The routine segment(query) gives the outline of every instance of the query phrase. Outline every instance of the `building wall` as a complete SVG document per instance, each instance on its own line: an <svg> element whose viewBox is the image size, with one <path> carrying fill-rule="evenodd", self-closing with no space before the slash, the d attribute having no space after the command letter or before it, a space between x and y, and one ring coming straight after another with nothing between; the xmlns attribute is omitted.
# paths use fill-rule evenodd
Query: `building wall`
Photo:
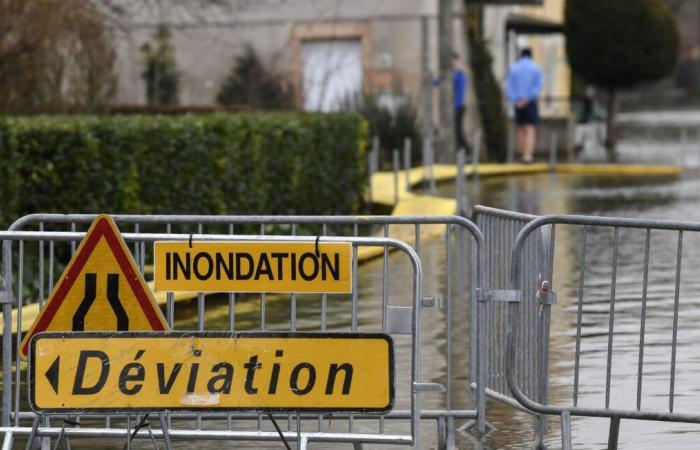
<svg viewBox="0 0 700 450"><path fill-rule="evenodd" d="M241 4L239 9L221 11L214 8L206 10L131 11L123 20L122 31L117 31L117 66L118 84L115 102L122 104L145 104L144 86L141 79L142 61L139 49L160 22L169 24L173 33L177 61L182 77L180 103L186 105L213 105L219 88L231 67L233 57L249 42L267 65L287 77L299 90L301 86L300 48L305 39L324 39L356 37L363 41L363 86L367 91L389 90L398 85L412 97L417 105L421 90L421 16L429 17L429 47L431 71L437 74L437 0L325 0L321 2L310 0L258 0ZM461 54L465 54L464 36L461 14L455 14L455 46ZM455 0L456 8L462 1Z"/></svg>

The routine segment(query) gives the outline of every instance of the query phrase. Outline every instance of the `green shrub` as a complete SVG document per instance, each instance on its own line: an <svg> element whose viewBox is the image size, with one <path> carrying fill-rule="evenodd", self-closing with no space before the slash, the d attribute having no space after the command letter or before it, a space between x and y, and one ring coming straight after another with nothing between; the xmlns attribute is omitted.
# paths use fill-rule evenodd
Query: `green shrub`
<svg viewBox="0 0 700 450"><path fill-rule="evenodd" d="M175 56L175 49L172 43L172 33L167 25L160 24L152 34L150 42L146 42L140 47L144 64L144 69L141 75L145 83L148 104L165 105L173 105L178 103L180 87L180 75Z"/></svg>
<svg viewBox="0 0 700 450"><path fill-rule="evenodd" d="M170 116L45 117L7 118L0 121L0 158L3 162L0 184L0 218L3 227L24 214L38 212L176 213L205 214L355 214L361 209L366 173L364 153L367 145L367 124L356 114L248 113L231 115L221 114Z"/></svg>
<svg viewBox="0 0 700 450"><path fill-rule="evenodd" d="M247 45L241 54L234 57L232 66L217 95L217 100L220 105L246 107L269 110L289 109L293 107L293 97L290 85L285 83L282 78L271 71L265 66L252 46Z"/></svg>
<svg viewBox="0 0 700 450"><path fill-rule="evenodd" d="M380 147L379 156L380 169L391 170L393 162L393 150L398 150L401 162L403 158L404 141L407 137L411 142L411 160L413 167L421 164L422 146L421 137L416 110L409 97L398 89L397 89L391 93L387 94L382 102L382 94L377 93L364 95L363 97L352 97L346 100L342 106L343 110L356 112L362 115L368 122L370 136L378 138Z"/></svg>

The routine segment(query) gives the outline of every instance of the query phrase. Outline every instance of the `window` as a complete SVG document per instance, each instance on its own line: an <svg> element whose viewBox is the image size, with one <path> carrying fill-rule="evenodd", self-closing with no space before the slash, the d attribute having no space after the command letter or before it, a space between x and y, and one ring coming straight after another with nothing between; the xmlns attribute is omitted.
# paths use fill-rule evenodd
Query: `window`
<svg viewBox="0 0 700 450"><path fill-rule="evenodd" d="M304 109L308 111L321 111L326 112L339 110L345 100L360 94L362 90L362 47L359 39L340 39L338 40L316 40L303 42L302 47L303 77Z"/></svg>

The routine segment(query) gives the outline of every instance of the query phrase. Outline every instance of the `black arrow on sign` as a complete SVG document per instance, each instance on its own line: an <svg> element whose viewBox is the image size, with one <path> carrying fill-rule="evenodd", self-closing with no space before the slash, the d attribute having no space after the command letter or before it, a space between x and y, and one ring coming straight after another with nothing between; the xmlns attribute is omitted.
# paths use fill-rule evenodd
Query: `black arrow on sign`
<svg viewBox="0 0 700 450"><path fill-rule="evenodd" d="M58 394L59 372L60 356L58 356L45 373L46 377L56 394Z"/></svg>

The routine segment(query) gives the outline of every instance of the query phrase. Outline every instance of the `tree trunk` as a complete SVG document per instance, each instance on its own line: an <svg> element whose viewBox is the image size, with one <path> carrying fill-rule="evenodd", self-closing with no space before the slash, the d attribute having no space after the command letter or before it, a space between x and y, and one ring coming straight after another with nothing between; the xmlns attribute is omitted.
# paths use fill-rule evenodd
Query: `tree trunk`
<svg viewBox="0 0 700 450"><path fill-rule="evenodd" d="M616 127L616 117L619 107L619 100L617 91L613 88L610 88L608 92L607 118L606 129L606 139L605 144L608 162L613 163L617 162L617 157L616 146L617 142Z"/></svg>

